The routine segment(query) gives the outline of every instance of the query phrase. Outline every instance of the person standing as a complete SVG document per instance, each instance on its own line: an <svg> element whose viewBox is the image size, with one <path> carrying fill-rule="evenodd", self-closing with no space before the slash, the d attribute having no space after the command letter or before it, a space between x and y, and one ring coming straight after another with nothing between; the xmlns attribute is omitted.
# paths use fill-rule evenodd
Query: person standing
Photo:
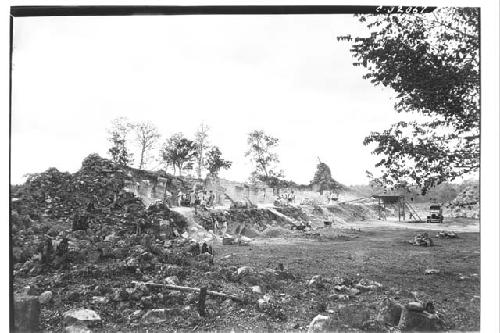
<svg viewBox="0 0 500 333"><path fill-rule="evenodd" d="M167 190L165 190L164 195L163 202L167 207L171 207L172 203L171 202L172 197L172 193Z"/></svg>
<svg viewBox="0 0 500 333"><path fill-rule="evenodd" d="M181 207L182 205L183 200L184 202L184 194L181 189L178 193L178 197L177 198L178 202L178 206Z"/></svg>
<svg viewBox="0 0 500 333"><path fill-rule="evenodd" d="M211 190L209 194L209 205L212 209L214 207L215 201L215 193Z"/></svg>
<svg viewBox="0 0 500 333"><path fill-rule="evenodd" d="M194 190L192 190L190 194L190 199L189 204L191 207L195 207L196 201L196 194Z"/></svg>

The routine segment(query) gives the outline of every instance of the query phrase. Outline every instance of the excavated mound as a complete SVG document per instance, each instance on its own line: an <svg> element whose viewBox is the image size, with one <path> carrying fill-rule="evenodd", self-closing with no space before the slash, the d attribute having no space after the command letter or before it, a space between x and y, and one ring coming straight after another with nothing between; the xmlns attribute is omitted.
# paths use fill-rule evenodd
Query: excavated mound
<svg viewBox="0 0 500 333"><path fill-rule="evenodd" d="M288 207L284 208L273 208L233 209L200 210L195 217L196 222L202 226L207 230L214 230L216 220L221 224L227 222L227 233L231 235L240 235L253 238L258 237L261 233L270 228L277 227L289 230L293 226L307 220L307 216L298 207ZM296 220L294 217L301 218Z"/></svg>
<svg viewBox="0 0 500 333"><path fill-rule="evenodd" d="M449 211L448 214L454 217L458 217L478 219L480 210L480 190L478 182L474 182L469 185L461 192L457 196L457 197L446 205L447 210Z"/></svg>
<svg viewBox="0 0 500 333"><path fill-rule="evenodd" d="M135 235L153 233L159 236L162 240L171 239L184 232L187 223L184 217L161 204L153 205L146 208L142 201L131 193L124 190L125 184L131 178L128 171L95 154L89 156L83 161L81 169L75 173L60 172L56 169L52 168L43 173L30 175L25 184L13 186L11 192L12 202L11 217L13 257L14 261L14 274L38 274L41 270L56 269L71 263L88 261L92 257L111 257L123 259L131 253Z"/></svg>

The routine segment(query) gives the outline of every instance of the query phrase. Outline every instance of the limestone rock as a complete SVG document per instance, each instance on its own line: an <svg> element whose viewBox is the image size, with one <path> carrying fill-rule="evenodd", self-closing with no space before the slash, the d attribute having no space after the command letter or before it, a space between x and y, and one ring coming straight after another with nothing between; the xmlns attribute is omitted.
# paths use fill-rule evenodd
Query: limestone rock
<svg viewBox="0 0 500 333"><path fill-rule="evenodd" d="M166 278L164 279L166 280L164 280L166 284L178 285L180 282L177 276L170 276Z"/></svg>
<svg viewBox="0 0 500 333"><path fill-rule="evenodd" d="M238 267L237 274L239 276L244 276L249 274L253 272L253 268L249 266L243 266L239 268Z"/></svg>
<svg viewBox="0 0 500 333"><path fill-rule="evenodd" d="M404 307L398 326L399 330L412 330L435 331L442 331L444 328L444 324L437 314L430 314L426 312L420 312L412 311Z"/></svg>
<svg viewBox="0 0 500 333"><path fill-rule="evenodd" d="M425 271L425 275L438 274L440 273L440 270L436 269L426 269Z"/></svg>
<svg viewBox="0 0 500 333"><path fill-rule="evenodd" d="M259 286L254 286L252 287L251 288L251 289L253 293L262 294L262 288Z"/></svg>
<svg viewBox="0 0 500 333"><path fill-rule="evenodd" d="M379 311L377 315L376 320L384 324L388 324L392 326L398 326L403 309L402 305L389 298L385 298L380 304Z"/></svg>
<svg viewBox="0 0 500 333"><path fill-rule="evenodd" d="M20 332L38 331L40 323L40 305L38 296L24 295L16 295L14 298L14 330Z"/></svg>
<svg viewBox="0 0 500 333"><path fill-rule="evenodd" d="M329 316L319 315L317 315L311 322L309 325L308 329L308 333L321 332L327 331L329 326L330 318Z"/></svg>
<svg viewBox="0 0 500 333"><path fill-rule="evenodd" d="M308 286L310 286L320 288L324 286L324 279L319 275L314 275L308 282Z"/></svg>
<svg viewBox="0 0 500 333"><path fill-rule="evenodd" d="M265 295L259 299L258 302L258 306L260 310L264 310L269 307L272 302L272 296L268 295Z"/></svg>
<svg viewBox="0 0 500 333"><path fill-rule="evenodd" d="M73 325L65 327L64 332L67 333L90 333L94 332L90 329L84 326L76 325Z"/></svg>
<svg viewBox="0 0 500 333"><path fill-rule="evenodd" d="M424 309L424 307L422 303L420 302L409 302L407 306L407 309L411 311L422 312Z"/></svg>
<svg viewBox="0 0 500 333"><path fill-rule="evenodd" d="M41 304L45 304L49 303L52 299L53 295L52 291L44 291L39 297L39 301Z"/></svg>
<svg viewBox="0 0 500 333"><path fill-rule="evenodd" d="M147 312L142 318L142 322L145 324L161 323L167 320L167 311L164 309L152 309Z"/></svg>
<svg viewBox="0 0 500 333"><path fill-rule="evenodd" d="M63 322L65 326L69 326L73 325L89 327L89 328L96 327L101 325L102 321L101 317L94 311L89 309L85 309L76 309L67 311L63 315Z"/></svg>

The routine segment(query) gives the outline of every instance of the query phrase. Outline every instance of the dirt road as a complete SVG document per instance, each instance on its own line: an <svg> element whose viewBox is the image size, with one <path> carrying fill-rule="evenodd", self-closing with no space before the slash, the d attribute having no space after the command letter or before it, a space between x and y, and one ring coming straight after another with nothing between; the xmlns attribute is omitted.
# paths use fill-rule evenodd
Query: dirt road
<svg viewBox="0 0 500 333"><path fill-rule="evenodd" d="M224 266L251 266L259 269L274 268L280 263L296 276L296 280L285 285L279 292L293 296L291 302L285 309L291 320L301 327L307 327L307 323L318 313L313 306L321 300L309 296L305 284L313 276L318 274L324 276L362 277L378 281L384 285L384 289L379 293L358 296L347 304L361 304L368 308L385 297L394 297L405 303L413 298L411 292L417 292L422 299L433 301L436 308L446 321L448 329L475 331L479 329L480 301L480 254L479 233L461 231L458 239L442 239L434 238L435 245L431 247L412 246L407 242L418 232L435 229L436 225L418 224L406 228L401 227L395 222L382 221L378 226L373 222L360 222L361 231L351 231L357 237L350 240L318 240L299 238L278 238L256 239L248 246L216 246L216 264ZM250 321L257 330L266 328L252 313L248 312L247 318L228 323L238 328ZM431 268L440 270L439 274L425 276L424 271ZM289 328L286 324L274 323L272 328L279 330ZM437 229L456 227L456 222L437 226ZM346 304L326 302L329 307L340 307ZM303 295L302 299L308 299L305 303L298 298ZM366 226L372 223L373 227Z"/></svg>
<svg viewBox="0 0 500 333"><path fill-rule="evenodd" d="M339 224L337 227L342 228L353 228L370 229L374 228L379 229L401 229L424 230L451 230L457 232L480 232L480 224L479 220L465 219L459 219L447 219L442 223L416 223L393 220L381 220L357 221Z"/></svg>

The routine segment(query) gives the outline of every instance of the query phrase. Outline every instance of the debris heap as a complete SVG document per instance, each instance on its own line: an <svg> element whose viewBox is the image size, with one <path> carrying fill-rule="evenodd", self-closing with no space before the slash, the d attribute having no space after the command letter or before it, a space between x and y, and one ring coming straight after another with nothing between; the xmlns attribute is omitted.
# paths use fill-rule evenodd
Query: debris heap
<svg viewBox="0 0 500 333"><path fill-rule="evenodd" d="M450 211L450 215L454 217L459 217L468 218L479 219L480 207L480 193L479 182L475 181L477 182L472 182L459 193L456 198L447 204L446 206Z"/></svg>
<svg viewBox="0 0 500 333"><path fill-rule="evenodd" d="M428 246L433 246L433 241L429 236L427 233L422 233L416 235L413 240L409 240L409 243L416 246L425 246L430 247Z"/></svg>
<svg viewBox="0 0 500 333"><path fill-rule="evenodd" d="M81 169L75 173L60 172L54 167L42 173L30 175L25 184L13 187L11 191L12 203L11 218L14 273L36 275L46 270L62 268L77 262L87 261L87 256L94 254L97 258L112 257L118 259L135 250L130 246L136 236L141 237L145 234L156 234L160 242L171 239L183 233L187 225L186 219L181 215L170 210L160 202L147 208L140 199L124 189L126 181L131 177L126 170L94 154L89 156L83 161Z"/></svg>
<svg viewBox="0 0 500 333"><path fill-rule="evenodd" d="M455 232L451 231L443 231L445 230L438 232L438 235L437 233L436 238L458 238L458 236Z"/></svg>

